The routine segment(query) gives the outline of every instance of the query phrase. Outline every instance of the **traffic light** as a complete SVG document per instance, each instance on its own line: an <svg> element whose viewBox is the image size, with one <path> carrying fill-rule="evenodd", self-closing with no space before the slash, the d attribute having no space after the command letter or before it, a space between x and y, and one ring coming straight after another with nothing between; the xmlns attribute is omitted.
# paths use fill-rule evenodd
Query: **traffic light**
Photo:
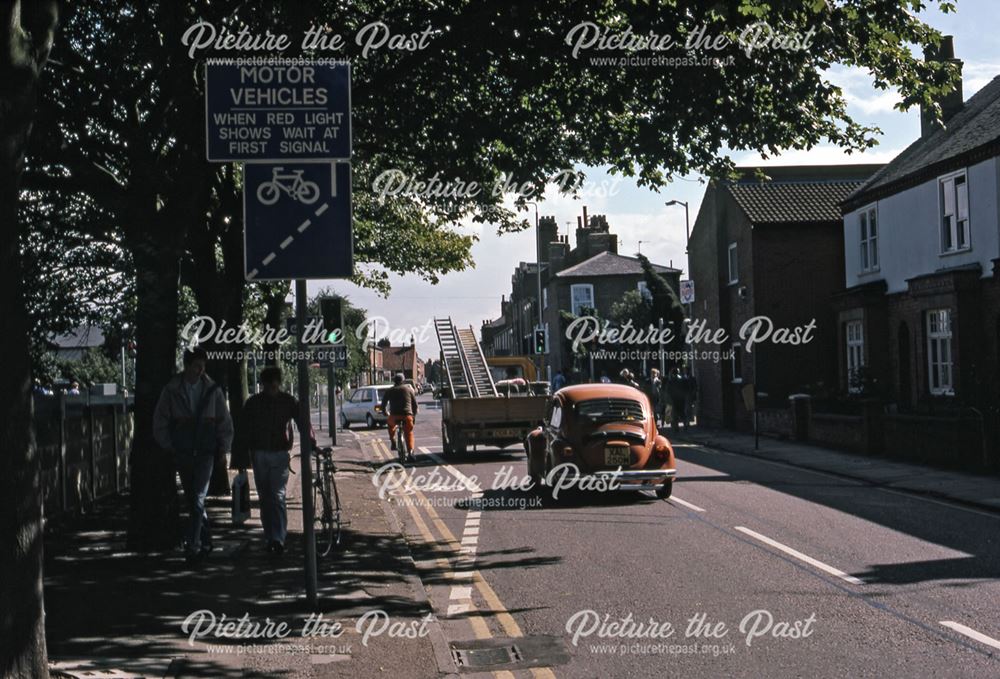
<svg viewBox="0 0 1000 679"><path fill-rule="evenodd" d="M344 338L342 328L343 319L342 314L342 298L338 297L325 297L320 299L320 306L323 323L323 342L338 344L342 342Z"/></svg>
<svg viewBox="0 0 1000 679"><path fill-rule="evenodd" d="M547 353L546 338L546 332L544 328L534 328L534 354L543 354Z"/></svg>

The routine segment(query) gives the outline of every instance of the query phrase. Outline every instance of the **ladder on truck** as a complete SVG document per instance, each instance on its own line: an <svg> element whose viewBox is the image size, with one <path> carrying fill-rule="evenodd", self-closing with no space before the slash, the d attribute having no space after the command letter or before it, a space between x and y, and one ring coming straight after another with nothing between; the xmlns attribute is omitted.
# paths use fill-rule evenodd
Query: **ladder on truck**
<svg viewBox="0 0 1000 679"><path fill-rule="evenodd" d="M450 318L435 318L435 327L441 351L443 365L451 394L455 397L474 397L499 396L480 346L471 327L467 329L456 329Z"/></svg>

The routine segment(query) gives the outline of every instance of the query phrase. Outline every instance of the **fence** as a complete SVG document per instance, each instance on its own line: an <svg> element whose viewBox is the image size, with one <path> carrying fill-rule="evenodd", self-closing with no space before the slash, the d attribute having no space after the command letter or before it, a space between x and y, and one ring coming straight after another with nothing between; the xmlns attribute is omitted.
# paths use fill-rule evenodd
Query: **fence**
<svg viewBox="0 0 1000 679"><path fill-rule="evenodd" d="M99 499L122 492L129 487L128 457L133 435L134 399L117 396L36 396L34 400L36 444L42 467L41 479L45 517L51 518L64 513L77 513L85 510Z"/></svg>
<svg viewBox="0 0 1000 679"><path fill-rule="evenodd" d="M798 439L831 448L866 454L880 455L900 460L973 471L1000 471L1000 454L996 441L996 434L991 432L988 417L970 409L949 417L887 413L878 401L866 401L860 404L861 415L851 415L813 411L810 397L799 395L790 399L789 408L761 408L759 426L762 433L785 439Z"/></svg>

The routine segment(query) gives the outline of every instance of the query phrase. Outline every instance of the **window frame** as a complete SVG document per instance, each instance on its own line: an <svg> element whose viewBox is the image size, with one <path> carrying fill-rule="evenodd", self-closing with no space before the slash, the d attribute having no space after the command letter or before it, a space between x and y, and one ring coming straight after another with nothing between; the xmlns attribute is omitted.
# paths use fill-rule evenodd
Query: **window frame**
<svg viewBox="0 0 1000 679"><path fill-rule="evenodd" d="M946 256L970 251L972 247L971 240L971 217L969 207L969 186L967 170L964 169L939 177L937 185L938 205L938 225L940 256ZM947 198L948 194L947 185L951 183L953 210L952 214L946 214ZM962 207L958 187L960 183L964 186L964 207L965 213L964 220L959 219ZM960 234L964 238L964 243L960 248L958 244ZM946 244L946 234L952 245L949 248ZM951 220L946 228L945 224L946 218ZM960 232L959 225L963 221L964 225Z"/></svg>
<svg viewBox="0 0 1000 679"><path fill-rule="evenodd" d="M734 241L729 244L727 254L728 278L728 285L732 286L739 283L739 275L738 266L739 262L738 249L738 243Z"/></svg>
<svg viewBox="0 0 1000 679"><path fill-rule="evenodd" d="M845 333L844 331L846 354L847 384L848 393L860 393L863 388L851 385L857 371L865 367L864 339L864 324L862 320L856 319L845 322ZM852 327L857 330L856 336L852 336ZM857 364L852 366L852 362Z"/></svg>
<svg viewBox="0 0 1000 679"><path fill-rule="evenodd" d="M954 376L953 343L954 339L951 308L939 308L926 310L924 324L926 336L927 366L928 371L927 382L929 393L936 396L954 396ZM939 319L936 325L941 326L941 319L945 320L948 329L935 328L935 319ZM943 347L947 347L947 362L941 359ZM947 366L947 380L942 377L941 368Z"/></svg>
<svg viewBox="0 0 1000 679"><path fill-rule="evenodd" d="M732 342L731 347L733 352L731 362L731 384L743 384L742 371L742 357L741 359L742 342Z"/></svg>
<svg viewBox="0 0 1000 679"><path fill-rule="evenodd" d="M570 284L570 292L571 312L573 316L579 316L581 311L585 308L596 308L594 284L589 283ZM577 305L576 296L575 291L578 289L589 289L589 299L590 303L586 305L581 305L578 310Z"/></svg>
<svg viewBox="0 0 1000 679"><path fill-rule="evenodd" d="M877 272L880 268L880 261L878 249L879 225L877 202L863 208L859 213L858 230L859 242L859 269L861 273ZM873 235L871 226L874 222L875 227Z"/></svg>

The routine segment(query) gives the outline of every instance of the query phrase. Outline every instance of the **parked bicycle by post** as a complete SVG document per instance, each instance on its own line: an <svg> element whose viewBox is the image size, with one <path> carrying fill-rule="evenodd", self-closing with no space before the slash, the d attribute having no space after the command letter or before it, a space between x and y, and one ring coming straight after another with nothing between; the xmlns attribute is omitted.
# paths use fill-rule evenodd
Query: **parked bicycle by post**
<svg viewBox="0 0 1000 679"><path fill-rule="evenodd" d="M346 523L343 519L343 513L335 478L336 468L332 455L332 447L325 447L320 449L314 449L313 453L316 463L316 474L313 482L315 519L317 525L316 536L317 553L321 556L326 556L341 543L342 530Z"/></svg>
<svg viewBox="0 0 1000 679"><path fill-rule="evenodd" d="M271 181L260 184L257 190L257 197L260 203L267 205L273 205L280 199L282 192L297 201L307 205L314 203L318 200L320 193L318 184L314 182L303 179L304 170L295 170L283 173L283 167L273 167Z"/></svg>
<svg viewBox="0 0 1000 679"><path fill-rule="evenodd" d="M414 439L413 430L415 418L418 408L415 391L404 383L404 376L401 372L393 376L393 387L386 390L382 400L382 409L389 414L387 420L391 449L396 451L400 462L413 461Z"/></svg>

